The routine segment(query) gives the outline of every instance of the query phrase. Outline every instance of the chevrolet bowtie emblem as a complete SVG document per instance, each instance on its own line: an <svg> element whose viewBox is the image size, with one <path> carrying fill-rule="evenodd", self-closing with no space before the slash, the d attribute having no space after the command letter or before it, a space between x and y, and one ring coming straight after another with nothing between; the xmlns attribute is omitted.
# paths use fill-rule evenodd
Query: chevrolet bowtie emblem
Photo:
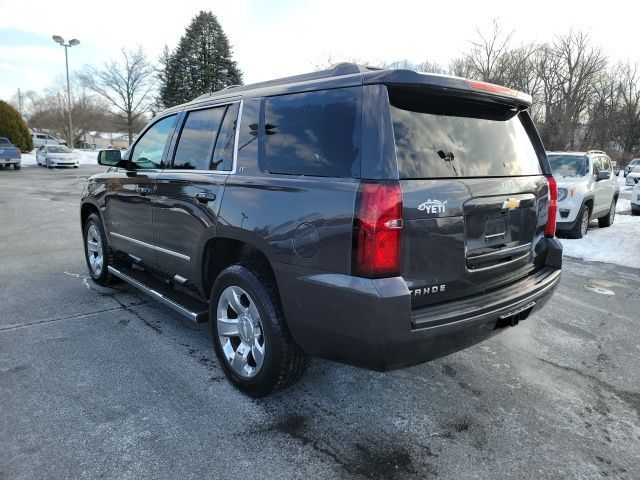
<svg viewBox="0 0 640 480"><path fill-rule="evenodd" d="M505 201L504 202L502 208L504 210L513 210L519 207L520 203L519 199L512 198Z"/></svg>

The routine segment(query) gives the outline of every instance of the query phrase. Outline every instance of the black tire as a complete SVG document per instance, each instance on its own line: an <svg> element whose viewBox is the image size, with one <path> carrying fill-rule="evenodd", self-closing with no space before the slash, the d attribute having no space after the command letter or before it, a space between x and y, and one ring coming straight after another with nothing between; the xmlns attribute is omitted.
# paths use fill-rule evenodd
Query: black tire
<svg viewBox="0 0 640 480"><path fill-rule="evenodd" d="M588 205L582 205L577 217L574 225L572 229L568 233L569 238L578 239L583 238L587 232L583 230L583 223L582 219L586 211L587 218L590 218L591 211ZM588 225L588 219L587 222Z"/></svg>
<svg viewBox="0 0 640 480"><path fill-rule="evenodd" d="M211 292L210 301L210 321L214 350L220 364L228 380L244 393L253 397L262 397L293 384L302 376L309 362L309 358L292 339L282 312L279 297L273 284L266 276L250 266L232 265L223 271L216 280ZM217 316L218 304L223 293L229 287L239 287L246 292L257 308L260 318L262 337L264 344L264 356L260 369L250 378L244 377L237 373L225 355L218 333L218 321Z"/></svg>
<svg viewBox="0 0 640 480"><path fill-rule="evenodd" d="M631 211L631 215L634 216L640 216L640 209L633 209L632 207Z"/></svg>
<svg viewBox="0 0 640 480"><path fill-rule="evenodd" d="M21 168L21 164L14 164L14 169L16 170L20 170Z"/></svg>
<svg viewBox="0 0 640 480"><path fill-rule="evenodd" d="M598 219L598 223L600 228L605 228L611 226L614 222L615 218L616 200L614 197L610 209L607 215Z"/></svg>
<svg viewBox="0 0 640 480"><path fill-rule="evenodd" d="M89 215L83 226L83 239L86 263L92 280L99 285L103 286L107 286L114 282L114 278L108 269L108 265L114 265L115 259L114 251L108 246L106 234L101 218L98 214L94 213ZM94 225L101 238L100 250L103 258L102 267L99 272L96 272L90 263L87 238L90 227Z"/></svg>

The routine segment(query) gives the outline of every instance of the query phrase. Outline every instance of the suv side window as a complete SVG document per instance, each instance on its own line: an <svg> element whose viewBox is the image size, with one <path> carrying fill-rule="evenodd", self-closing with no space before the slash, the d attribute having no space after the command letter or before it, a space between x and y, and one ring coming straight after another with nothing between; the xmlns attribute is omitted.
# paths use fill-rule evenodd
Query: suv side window
<svg viewBox="0 0 640 480"><path fill-rule="evenodd" d="M133 148L131 155L131 162L135 164L137 169L154 169L161 168L161 164L164 150L166 146L168 138L172 130L177 117L176 115L171 115L160 120L153 125L142 135Z"/></svg>
<svg viewBox="0 0 640 480"><path fill-rule="evenodd" d="M182 129L174 157L173 164L173 169L185 169L208 170L215 142L226 108L226 106L216 107L192 111L188 113Z"/></svg>
<svg viewBox="0 0 640 480"><path fill-rule="evenodd" d="M212 170L221 171L231 171L233 166L233 160L236 126L238 118L239 108L240 103L234 103L227 108L218 136L215 146L211 168Z"/></svg>
<svg viewBox="0 0 640 480"><path fill-rule="evenodd" d="M298 175L342 177L360 177L361 122L360 121L361 91L360 87L291 94L267 98L265 104L265 151L266 169L271 173Z"/></svg>
<svg viewBox="0 0 640 480"><path fill-rule="evenodd" d="M597 174L601 169L602 171L602 162L601 157L593 157L592 162L593 160L593 172L592 170L593 175L597 175Z"/></svg>

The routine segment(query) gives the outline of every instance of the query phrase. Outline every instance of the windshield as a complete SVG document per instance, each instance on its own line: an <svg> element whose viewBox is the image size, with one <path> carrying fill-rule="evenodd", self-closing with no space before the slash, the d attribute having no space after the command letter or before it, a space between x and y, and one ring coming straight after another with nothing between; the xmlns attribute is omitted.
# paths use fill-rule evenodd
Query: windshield
<svg viewBox="0 0 640 480"><path fill-rule="evenodd" d="M559 176L564 178L569 177L581 177L587 175L589 172L589 162L587 156L567 155L549 155L548 158L554 175Z"/></svg>
<svg viewBox="0 0 640 480"><path fill-rule="evenodd" d="M53 146L50 146L46 147L48 153L71 153L70 149L68 147L61 145L57 145Z"/></svg>

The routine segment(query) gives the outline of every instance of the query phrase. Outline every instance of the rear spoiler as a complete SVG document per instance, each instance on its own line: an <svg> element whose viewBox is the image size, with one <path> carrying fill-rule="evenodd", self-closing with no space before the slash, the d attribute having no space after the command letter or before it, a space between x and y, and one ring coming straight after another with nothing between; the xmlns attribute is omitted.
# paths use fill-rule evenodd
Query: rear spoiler
<svg viewBox="0 0 640 480"><path fill-rule="evenodd" d="M506 87L489 83L450 76L437 74L427 74L419 73L409 70L382 70L367 73L363 75L363 84L383 84L391 86L410 88L414 89L419 88L432 93L452 94L458 97L475 98L515 107L521 110L529 108L532 103L531 95Z"/></svg>

